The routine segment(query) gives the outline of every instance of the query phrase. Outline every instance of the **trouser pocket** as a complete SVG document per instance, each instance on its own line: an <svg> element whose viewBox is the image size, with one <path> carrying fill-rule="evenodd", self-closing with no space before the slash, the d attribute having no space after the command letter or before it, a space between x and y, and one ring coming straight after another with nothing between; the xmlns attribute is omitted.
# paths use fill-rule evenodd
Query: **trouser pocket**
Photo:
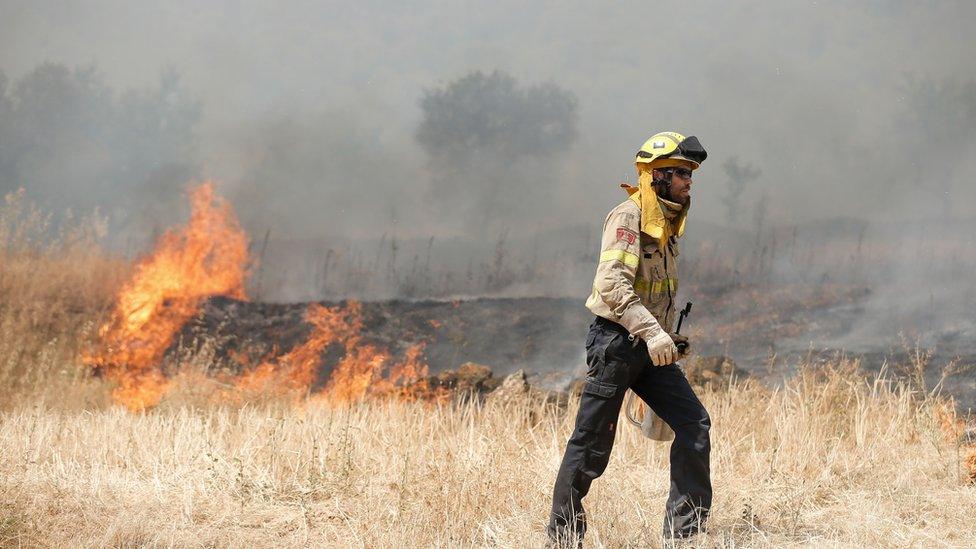
<svg viewBox="0 0 976 549"><path fill-rule="evenodd" d="M593 377L588 376L584 382L583 391L585 393L604 398L609 398L613 397L618 389L618 385L612 383L600 381Z"/></svg>
<svg viewBox="0 0 976 549"><path fill-rule="evenodd" d="M625 385L619 379L621 372L619 361L616 356L622 339L626 342L626 338L619 332L607 329L599 322L594 322L591 326L586 340L587 368L587 383L596 383L590 388L591 394L604 396L606 398L610 396L607 392L607 386Z"/></svg>
<svg viewBox="0 0 976 549"><path fill-rule="evenodd" d="M590 481L602 475L607 466L615 436L616 424L622 400L621 396L625 388L612 383L587 378L584 383L577 420L576 430L573 437L584 455L581 471L583 481L587 488Z"/></svg>

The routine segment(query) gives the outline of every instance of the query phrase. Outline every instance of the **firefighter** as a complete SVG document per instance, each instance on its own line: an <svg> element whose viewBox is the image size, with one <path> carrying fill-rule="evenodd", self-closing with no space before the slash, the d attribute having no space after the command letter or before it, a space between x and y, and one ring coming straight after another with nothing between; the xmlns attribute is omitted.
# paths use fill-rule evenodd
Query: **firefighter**
<svg viewBox="0 0 976 549"><path fill-rule="evenodd" d="M677 342L688 343L685 337L672 333L677 307L679 240L684 231L689 207L693 173L708 156L696 137L665 131L648 139L636 154L637 188L623 185L630 197L610 211L604 223L599 261L593 286L586 305L595 316L586 337L587 375L584 383L574 431L569 439L555 483L548 533L550 539L558 544L581 544L586 530L586 516L582 504L592 482L607 468L623 398L629 387L676 433L670 450L670 490L666 505L663 532L665 539L684 539L701 531L711 504L712 494L709 469L709 416L678 365Z"/></svg>

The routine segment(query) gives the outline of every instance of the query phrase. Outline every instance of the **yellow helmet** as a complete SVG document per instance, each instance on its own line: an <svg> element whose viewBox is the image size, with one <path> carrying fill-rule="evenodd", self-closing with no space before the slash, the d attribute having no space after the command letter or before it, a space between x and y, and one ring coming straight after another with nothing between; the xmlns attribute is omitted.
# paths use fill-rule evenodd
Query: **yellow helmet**
<svg viewBox="0 0 976 549"><path fill-rule="evenodd" d="M676 132L661 132L648 139L641 147L635 156L635 165L640 169L642 164L646 164L650 168L660 168L686 166L693 170L697 169L707 157L707 153L695 136L686 137Z"/></svg>

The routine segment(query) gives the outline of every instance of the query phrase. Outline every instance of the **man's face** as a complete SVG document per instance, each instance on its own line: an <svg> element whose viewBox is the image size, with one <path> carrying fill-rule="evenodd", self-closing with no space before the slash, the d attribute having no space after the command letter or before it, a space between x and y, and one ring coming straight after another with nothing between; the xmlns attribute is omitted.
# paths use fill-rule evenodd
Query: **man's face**
<svg viewBox="0 0 976 549"><path fill-rule="evenodd" d="M690 193L693 177L692 172L689 168L683 167L669 168L671 172L671 183L668 194L665 198L672 201L686 206L690 200Z"/></svg>

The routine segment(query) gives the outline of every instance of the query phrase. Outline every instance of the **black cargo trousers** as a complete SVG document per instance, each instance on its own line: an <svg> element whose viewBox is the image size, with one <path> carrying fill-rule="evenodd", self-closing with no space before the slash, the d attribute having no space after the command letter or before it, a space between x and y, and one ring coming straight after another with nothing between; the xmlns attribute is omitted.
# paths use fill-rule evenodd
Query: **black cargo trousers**
<svg viewBox="0 0 976 549"><path fill-rule="evenodd" d="M581 501L587 495L592 481L601 475L608 465L619 414L626 390L630 388L676 432L670 451L670 491L666 505L663 536L686 537L698 532L706 520L712 497L709 468L710 443L709 438L710 418L680 368L675 364L657 367L652 365L644 342L639 339L631 341L628 332L620 324L598 317L591 325L586 340L588 370L573 433L570 438L555 482L548 534L555 541L581 540L586 531L586 517Z"/></svg>

